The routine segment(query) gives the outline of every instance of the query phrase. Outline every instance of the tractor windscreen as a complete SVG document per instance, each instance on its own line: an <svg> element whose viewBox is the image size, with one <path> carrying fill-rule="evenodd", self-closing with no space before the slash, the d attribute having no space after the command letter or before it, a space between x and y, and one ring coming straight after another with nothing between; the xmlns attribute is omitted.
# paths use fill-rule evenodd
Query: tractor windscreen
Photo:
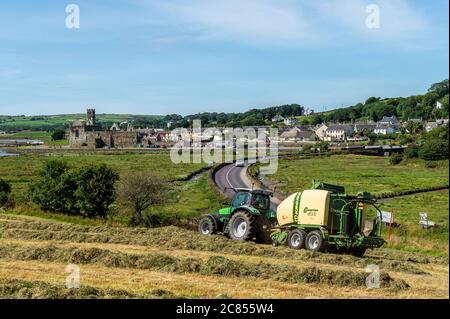
<svg viewBox="0 0 450 319"><path fill-rule="evenodd" d="M249 192L239 192L234 195L231 205L232 203L232 207L238 207L246 205L249 202L251 195Z"/></svg>
<svg viewBox="0 0 450 319"><path fill-rule="evenodd" d="M263 211L268 209L270 204L269 199L270 198L266 195L260 194L254 194L252 198L252 206L258 209Z"/></svg>

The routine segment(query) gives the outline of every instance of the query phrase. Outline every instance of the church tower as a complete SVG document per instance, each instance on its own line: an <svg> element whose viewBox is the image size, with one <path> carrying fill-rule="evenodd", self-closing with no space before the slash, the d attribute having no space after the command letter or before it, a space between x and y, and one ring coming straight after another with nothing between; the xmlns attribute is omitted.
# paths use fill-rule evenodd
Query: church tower
<svg viewBox="0 0 450 319"><path fill-rule="evenodd" d="M95 109L91 109L89 107L86 112L86 125L89 126L94 126L96 124L95 113Z"/></svg>

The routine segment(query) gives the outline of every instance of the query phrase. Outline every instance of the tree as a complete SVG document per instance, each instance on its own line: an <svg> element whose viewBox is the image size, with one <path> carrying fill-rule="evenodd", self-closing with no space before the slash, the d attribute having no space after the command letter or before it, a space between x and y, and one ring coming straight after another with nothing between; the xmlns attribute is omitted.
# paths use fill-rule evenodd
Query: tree
<svg viewBox="0 0 450 319"><path fill-rule="evenodd" d="M38 178L35 182L31 184L29 191L29 195L32 201L39 205L42 209L70 213L76 213L77 211L75 206L74 193L76 189L76 185L69 174L69 168L66 162L58 160L50 160L45 162L43 168L38 173Z"/></svg>
<svg viewBox="0 0 450 319"><path fill-rule="evenodd" d="M8 203L11 192L11 186L9 183L2 179L0 179L0 206L2 206Z"/></svg>
<svg viewBox="0 0 450 319"><path fill-rule="evenodd" d="M71 174L77 186L76 190L74 194L77 207L81 213L81 214L87 217L105 217L109 210L109 206L114 202L114 185L119 178L119 175L112 169L103 164L96 165L92 165L75 169Z"/></svg>
<svg viewBox="0 0 450 319"><path fill-rule="evenodd" d="M442 81L437 83L432 84L428 91L437 93L439 97L443 97L444 95L449 94L449 79L446 79Z"/></svg>
<svg viewBox="0 0 450 319"><path fill-rule="evenodd" d="M449 155L449 148L448 141L433 139L434 140L429 140L424 143L420 148L419 153L419 157L424 160L430 161L434 161L439 160L448 159Z"/></svg>
<svg viewBox="0 0 450 319"><path fill-rule="evenodd" d="M163 203L167 186L166 182L160 177L150 172L145 173L136 173L127 175L122 178L119 183L116 191L118 203L124 208L132 210L131 224L136 225L141 223L143 219L143 212L151 206Z"/></svg>
<svg viewBox="0 0 450 319"><path fill-rule="evenodd" d="M118 174L114 171L103 164L99 165L93 165L77 168L70 168L66 162L58 160L50 160L45 163L43 168L38 173L38 179L30 185L29 194L32 201L39 205L42 209L72 214L81 214L87 217L94 217L96 216L105 217L111 204L114 199L114 184L118 178Z"/></svg>
<svg viewBox="0 0 450 319"><path fill-rule="evenodd" d="M380 99L379 97L371 97L367 99L365 103L366 105L375 103L381 100Z"/></svg>
<svg viewBox="0 0 450 319"><path fill-rule="evenodd" d="M60 129L56 129L56 130L52 132L51 137L52 141L63 140L65 137L65 130Z"/></svg>

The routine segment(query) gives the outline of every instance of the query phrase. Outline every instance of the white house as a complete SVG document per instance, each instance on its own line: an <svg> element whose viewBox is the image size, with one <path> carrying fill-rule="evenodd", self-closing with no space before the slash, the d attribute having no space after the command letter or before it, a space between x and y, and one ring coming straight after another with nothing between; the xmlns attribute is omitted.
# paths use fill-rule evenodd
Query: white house
<svg viewBox="0 0 450 319"><path fill-rule="evenodd" d="M327 130L326 131L326 135L325 139L328 141L342 141L346 140L346 138L351 136L353 134L354 130L353 126L346 124L331 124L333 125L329 125Z"/></svg>
<svg viewBox="0 0 450 319"><path fill-rule="evenodd" d="M315 132L317 136L320 140L325 140L326 136L326 132L328 128L329 127L325 124L321 124L315 131Z"/></svg>
<svg viewBox="0 0 450 319"><path fill-rule="evenodd" d="M396 128L391 125L377 125L377 126L373 132L376 134L383 135L392 134L396 133Z"/></svg>
<svg viewBox="0 0 450 319"><path fill-rule="evenodd" d="M309 116L313 114L314 114L314 110L309 108L307 108L304 110L304 114L305 116Z"/></svg>
<svg viewBox="0 0 450 319"><path fill-rule="evenodd" d="M427 122L425 126L425 130L426 132L430 132L431 131L439 126L437 122Z"/></svg>
<svg viewBox="0 0 450 319"><path fill-rule="evenodd" d="M435 105L435 109L439 109L438 110L442 109L443 106L441 102L437 101Z"/></svg>
<svg viewBox="0 0 450 319"><path fill-rule="evenodd" d="M426 133L427 132L429 132L438 127L442 125L448 124L449 122L449 120L447 119L439 119L433 122L427 122L425 126Z"/></svg>
<svg viewBox="0 0 450 319"><path fill-rule="evenodd" d="M298 119L294 118L285 118L284 120L284 124L288 126L290 126L294 125L298 123Z"/></svg>
<svg viewBox="0 0 450 319"><path fill-rule="evenodd" d="M274 122L279 122L284 121L284 117L280 115L277 115L273 117L271 121Z"/></svg>

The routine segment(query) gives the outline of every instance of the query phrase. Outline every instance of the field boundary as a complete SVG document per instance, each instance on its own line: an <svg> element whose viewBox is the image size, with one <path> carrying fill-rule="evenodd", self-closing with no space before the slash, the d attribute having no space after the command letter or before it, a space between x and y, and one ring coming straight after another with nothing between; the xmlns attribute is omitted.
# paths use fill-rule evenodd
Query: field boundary
<svg viewBox="0 0 450 319"><path fill-rule="evenodd" d="M377 199L387 199L405 196L436 191L449 189L449 184L443 185L423 188L401 191L395 191L376 194L372 195ZM256 169L252 172L249 168L257 164L255 163L249 165L246 171L248 177L259 187L266 189L270 189L269 186L259 179L256 174ZM275 193L275 197L281 200L285 199L287 197L280 193Z"/></svg>

